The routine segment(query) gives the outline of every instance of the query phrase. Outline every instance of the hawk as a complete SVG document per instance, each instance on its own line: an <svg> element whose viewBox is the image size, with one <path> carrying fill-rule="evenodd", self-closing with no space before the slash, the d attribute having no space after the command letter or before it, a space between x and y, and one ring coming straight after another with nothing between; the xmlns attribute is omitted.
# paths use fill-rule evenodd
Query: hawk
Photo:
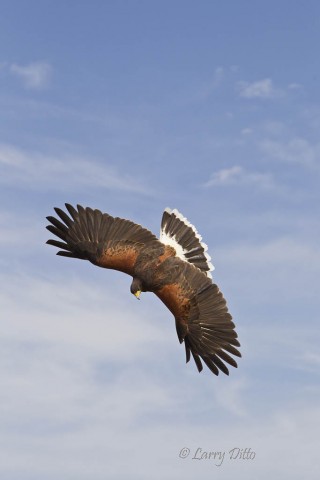
<svg viewBox="0 0 320 480"><path fill-rule="evenodd" d="M207 251L207 245L202 242L202 238L192 224L176 210L165 209L163 214L159 239L150 231L140 225L128 220L112 216L96 209L86 208L79 205L75 208L69 204L65 204L69 215L60 208L54 208L58 218L49 215L47 219L51 224L46 228L60 240L50 239L46 243L59 248L57 255L72 258L88 260L94 265L123 272L133 277L130 289L132 294L139 298L141 292L152 291L166 306L174 316L179 343L184 342L187 363L192 355L199 372L203 369L201 359L216 376L221 371L229 376L229 371L225 363L237 368L237 363L231 355L241 358L235 327L223 296L217 285L212 282L210 271L214 269Z"/></svg>

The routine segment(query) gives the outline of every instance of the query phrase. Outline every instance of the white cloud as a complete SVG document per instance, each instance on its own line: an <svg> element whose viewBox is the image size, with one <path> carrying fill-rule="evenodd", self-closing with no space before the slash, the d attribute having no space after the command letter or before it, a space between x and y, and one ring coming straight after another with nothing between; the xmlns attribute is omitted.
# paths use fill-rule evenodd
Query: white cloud
<svg viewBox="0 0 320 480"><path fill-rule="evenodd" d="M227 169L222 169L218 171L213 173L208 181L204 185L205 187L220 186L238 185L239 186L250 185L254 185L261 188L272 188L274 184L271 174L266 173L250 172L245 170L242 166L234 166Z"/></svg>
<svg viewBox="0 0 320 480"><path fill-rule="evenodd" d="M249 127L242 129L241 132L242 135L251 135L253 132L254 131L250 128Z"/></svg>
<svg viewBox="0 0 320 480"><path fill-rule="evenodd" d="M223 169L218 171L213 174L212 173L211 179L204 185L208 186L219 185L224 185L236 182L239 177L242 173L243 171L242 167L238 166L234 166L232 167L227 169Z"/></svg>
<svg viewBox="0 0 320 480"><path fill-rule="evenodd" d="M221 83L223 79L224 75L224 68L220 66L215 69L212 83L212 87L214 88L218 87Z"/></svg>
<svg viewBox="0 0 320 480"><path fill-rule="evenodd" d="M25 87L35 89L41 89L47 86L50 80L52 73L52 68L50 64L43 62L35 62L24 66L15 64L10 65L10 72L21 79Z"/></svg>
<svg viewBox="0 0 320 480"><path fill-rule="evenodd" d="M124 277L130 283L130 278L87 265L98 275L93 282L84 262L76 262L85 274L81 281L78 270L73 276L67 266L68 259L54 258L65 266L59 276L28 274L18 271L9 275L0 274L1 289L0 296L2 322L0 374L2 379L0 457L0 473L3 478L69 478L104 480L106 470L109 476L137 479L160 478L180 479L182 471L186 480L210 475L217 470L212 462L178 458L181 448L212 450L251 447L257 454L254 461L227 461L218 469L220 478L225 480L235 475L241 480L252 476L267 480L276 472L285 479L302 477L308 460L310 480L316 480L318 460L317 444L319 408L300 377L295 379L294 394L285 401L286 384L280 389L274 380L286 354L288 362L283 378L290 377L298 354L311 346L305 337L296 335L295 322L272 330L267 321L260 330L256 323L250 331L254 341L242 343L243 359L229 377L220 376L216 378L205 370L200 376L193 364L184 365L184 349L178 342L172 317L156 298L146 296L138 303L122 285ZM225 249L224 254L242 276L241 286L237 281L237 288L247 304L251 305L258 290L270 304L275 300L256 277L257 270L270 284L270 271L266 272L266 263L274 273L274 286L281 297L285 294L277 283L278 267L290 265L297 272L297 264L304 263L309 272L309 262L315 261L314 254L288 241L277 245L235 245L233 250ZM287 286L287 293L294 297L304 282L300 278L296 289ZM244 289L248 277L259 286L256 290ZM247 377L256 366L259 377ZM299 319L299 328L310 335ZM299 455L292 457L292 451L299 451ZM257 355L253 358L251 347Z"/></svg>
<svg viewBox="0 0 320 480"><path fill-rule="evenodd" d="M215 257L224 267L224 272L230 272L229 286L234 290L234 295L238 295L238 285L240 281L242 289L247 292L255 292L250 301L256 309L263 305L267 305L272 298L272 306L268 305L269 310L274 309L273 315L278 319L278 306L285 311L287 316L293 315L291 322L299 322L299 315L294 312L290 313L292 306L297 302L306 304L311 313L315 307L317 296L316 286L320 268L320 255L318 247L309 242L287 237L277 237L272 240L258 244L251 242L215 249ZM234 279L234 272L239 272ZM259 286L257 289L257 281Z"/></svg>
<svg viewBox="0 0 320 480"><path fill-rule="evenodd" d="M303 88L303 86L301 84L297 83L290 83L288 86L289 89L294 90L299 90Z"/></svg>
<svg viewBox="0 0 320 480"><path fill-rule="evenodd" d="M0 244L1 248L11 248L9 247L17 248L17 245L21 245L21 239L23 239L24 251L31 246L35 246L38 244L37 240L37 233L35 227L37 223L37 219L33 218L31 219L21 215L13 214L7 213L9 212L0 211L0 229L1 233L0 238Z"/></svg>
<svg viewBox="0 0 320 480"><path fill-rule="evenodd" d="M93 160L69 155L61 156L46 155L38 152L28 152L10 145L0 144L0 182L6 185L11 184L15 186L20 185L32 185L33 188L42 189L64 189L67 187L72 190L86 186L94 186L98 188L107 188L131 192L144 193L149 193L149 189L129 175L119 173L115 167L108 165L104 165Z"/></svg>
<svg viewBox="0 0 320 480"><path fill-rule="evenodd" d="M251 83L245 82L238 82L238 88L240 96L248 99L259 98L273 98L277 97L281 95L281 91L275 88L271 79L267 78L262 80Z"/></svg>
<svg viewBox="0 0 320 480"><path fill-rule="evenodd" d="M217 67L216 67L213 74L212 79L205 84L200 88L199 89L195 97L199 100L203 100L208 98L213 92L214 91L219 88L225 76L225 69L221 66Z"/></svg>
<svg viewBox="0 0 320 480"><path fill-rule="evenodd" d="M228 258L232 258L233 263L239 262L238 268L241 272L243 269L244 265L253 265L260 269L264 265L275 267L276 265L291 274L290 268L295 269L299 267L301 272L302 265L311 273L320 267L320 253L315 246L309 245L305 242L300 242L290 238L285 237L281 237L271 241L257 245L251 244L237 245L229 249L224 255Z"/></svg>
<svg viewBox="0 0 320 480"><path fill-rule="evenodd" d="M238 417L244 417L248 415L248 412L245 407L243 403L243 393L246 389L248 383L242 378L238 378L230 377L227 382L223 382L215 392L215 397L217 401L221 408L226 409L234 415Z"/></svg>
<svg viewBox="0 0 320 480"><path fill-rule="evenodd" d="M311 345L306 345L305 347L305 351L301 354L297 356L297 368L304 371L313 373L318 374L320 365L320 355L318 351ZM317 334L315 334L315 338L317 338Z"/></svg>
<svg viewBox="0 0 320 480"><path fill-rule="evenodd" d="M267 121L262 125L262 129L270 135L275 136L285 135L287 131L287 127L286 126L283 122L277 121Z"/></svg>
<svg viewBox="0 0 320 480"><path fill-rule="evenodd" d="M27 353L22 351L12 362L9 356L1 367L3 387L1 422L3 437L0 454L2 478L17 478L51 479L61 477L68 478L105 480L107 471L110 478L146 479L151 477L157 480L165 478L178 479L210 478L215 471L222 480L235 476L240 480L256 477L265 480L278 476L283 479L302 479L308 463L308 479L314 480L318 478L318 425L320 418L319 407L306 397L299 405L295 405L294 397L288 404L273 411L266 405L261 416L252 413L248 416L234 418L230 412L230 420L221 422L221 406L209 401L205 401L203 383L196 385L202 394L186 398L187 409L181 416L181 402L186 395L187 381L176 389L172 383L159 385L156 379L131 369L123 373L114 381L110 379L104 384L99 385L92 381L88 367L79 356L71 362L66 349L54 355L49 350L44 362L37 351ZM221 467L216 467L212 460L197 461L192 458L198 446L205 451L226 450L249 447L257 453L254 461L225 459ZM179 451L184 447L191 448L190 456L185 459L179 458ZM261 402L260 393L256 386L254 394L257 403ZM205 424L199 414L205 403ZM272 395L278 397L279 391L274 391ZM214 389L219 390L217 382Z"/></svg>
<svg viewBox="0 0 320 480"><path fill-rule="evenodd" d="M155 298L159 308L156 313L152 311L152 307L145 296L143 302L138 302L130 293L129 287L132 279L126 276L103 270L104 286L94 283L87 271L83 282L72 276L72 264L69 263L71 269L69 279L67 274L56 278L55 281L44 278L35 278L21 272L8 275L0 274L2 287L0 294L3 318L6 325L3 330L4 338L39 343L63 344L75 349L81 348L89 355L108 357L110 359L120 359L127 362L135 355L142 358L149 353L147 345L160 344L165 341L166 325L161 328L160 322L145 320L160 317L166 310L160 308L159 300ZM49 246L43 246L58 263L60 259L54 256L56 250ZM172 340L175 339L175 329L172 321ZM68 267L63 258L64 267ZM110 282L110 275L112 275L112 286ZM140 315L143 308L144 316ZM141 345L146 345L142 351ZM47 232L47 239L51 234ZM166 328L170 329L169 322Z"/></svg>
<svg viewBox="0 0 320 480"><path fill-rule="evenodd" d="M267 140L260 142L259 146L264 153L278 160L290 163L293 163L308 167L314 167L319 164L320 154L320 145L318 144L313 145L308 141L302 138L297 137L286 142Z"/></svg>

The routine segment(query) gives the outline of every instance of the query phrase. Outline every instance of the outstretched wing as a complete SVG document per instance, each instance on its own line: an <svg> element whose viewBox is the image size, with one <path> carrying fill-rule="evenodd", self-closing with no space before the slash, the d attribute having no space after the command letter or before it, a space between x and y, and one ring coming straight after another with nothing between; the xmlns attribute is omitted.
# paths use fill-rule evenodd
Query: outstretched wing
<svg viewBox="0 0 320 480"><path fill-rule="evenodd" d="M131 275L137 258L141 251L147 245L160 244L156 237L148 230L139 225L127 220L111 216L98 210L94 210L78 205L76 209L70 205L65 204L70 216L59 208L54 208L61 221L57 218L50 216L46 218L52 223L46 228L63 242L51 239L46 242L61 249L57 254L63 256L88 260L94 264L101 267L118 270Z"/></svg>
<svg viewBox="0 0 320 480"><path fill-rule="evenodd" d="M236 347L240 346L232 319L223 296L218 287L207 278L196 268L184 262L184 271L175 282L164 286L154 293L159 297L175 316L177 333L181 344L184 340L186 352L186 361L190 361L191 352L199 372L203 369L201 359L216 376L220 370L228 375L229 371L224 362L237 368L237 363L230 355L242 357Z"/></svg>

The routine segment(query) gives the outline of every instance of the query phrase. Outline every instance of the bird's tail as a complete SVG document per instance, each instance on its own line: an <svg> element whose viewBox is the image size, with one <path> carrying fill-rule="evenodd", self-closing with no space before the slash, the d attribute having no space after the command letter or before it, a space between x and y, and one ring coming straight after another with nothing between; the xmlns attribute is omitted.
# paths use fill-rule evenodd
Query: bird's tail
<svg viewBox="0 0 320 480"><path fill-rule="evenodd" d="M173 210L166 208L163 214L161 225L160 240L163 243L172 246L176 251L176 255L182 259L194 265L211 279L211 275L210 273L214 268L210 261L211 257L206 253L208 248L206 244L202 242L202 238L199 234L194 226L176 209Z"/></svg>

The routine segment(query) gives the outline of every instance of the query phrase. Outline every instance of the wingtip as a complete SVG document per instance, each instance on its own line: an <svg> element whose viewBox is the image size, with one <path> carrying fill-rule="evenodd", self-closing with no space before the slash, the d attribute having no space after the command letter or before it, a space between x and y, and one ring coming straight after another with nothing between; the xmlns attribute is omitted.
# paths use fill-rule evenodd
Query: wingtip
<svg viewBox="0 0 320 480"><path fill-rule="evenodd" d="M70 214L70 211L74 211L75 209L70 203L66 202L65 205L65 206L69 212Z"/></svg>
<svg viewBox="0 0 320 480"><path fill-rule="evenodd" d="M62 211L63 214L64 213L63 210L58 207L54 207L54 210L59 217Z"/></svg>

